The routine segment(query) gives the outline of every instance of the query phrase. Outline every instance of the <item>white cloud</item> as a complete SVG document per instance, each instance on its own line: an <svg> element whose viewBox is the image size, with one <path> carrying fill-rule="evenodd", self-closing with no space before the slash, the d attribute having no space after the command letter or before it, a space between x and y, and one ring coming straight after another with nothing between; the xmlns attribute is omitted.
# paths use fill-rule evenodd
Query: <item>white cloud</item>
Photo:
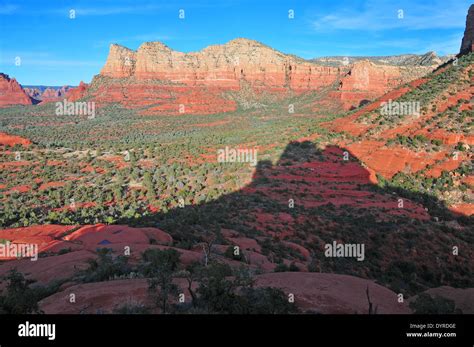
<svg viewBox="0 0 474 347"><path fill-rule="evenodd" d="M312 21L313 28L318 31L345 30L378 31L394 29L420 30L425 29L451 29L464 28L465 24L465 20L469 3L461 0L438 0L423 4L406 1L408 0L396 2L384 0L380 1L368 0L364 5L362 11L342 9L336 12L323 15L318 17ZM403 18L399 18L399 14L402 14ZM399 13L399 10L404 11Z"/></svg>

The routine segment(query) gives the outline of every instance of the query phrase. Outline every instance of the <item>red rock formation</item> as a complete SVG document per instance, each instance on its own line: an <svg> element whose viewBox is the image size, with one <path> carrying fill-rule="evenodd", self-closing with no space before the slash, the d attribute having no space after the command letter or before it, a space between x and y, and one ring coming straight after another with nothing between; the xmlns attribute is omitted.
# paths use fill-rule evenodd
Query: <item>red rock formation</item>
<svg viewBox="0 0 474 347"><path fill-rule="evenodd" d="M86 93L88 85L81 81L78 87L69 89L66 92L66 98L70 101L75 101L84 97Z"/></svg>
<svg viewBox="0 0 474 347"><path fill-rule="evenodd" d="M14 79L10 79L8 75L0 73L0 107L8 106L13 105L28 105L32 104L31 98L27 95L19 83Z"/></svg>
<svg viewBox="0 0 474 347"><path fill-rule="evenodd" d="M291 92L299 93L319 89L335 82L342 74L340 69L317 65L292 56L283 54L255 41L243 39L236 39L224 45L217 45L208 47L199 52L189 53L176 52L159 42L149 42L142 44L136 52L115 44L111 45L109 57L100 75L95 77L91 85L90 93L99 104L118 102L129 108L148 107L142 114L176 114L185 113L208 114L235 110L238 104L224 95L226 91L240 91L244 87L253 89L253 93L258 94L262 92L284 94Z"/></svg>
<svg viewBox="0 0 474 347"><path fill-rule="evenodd" d="M368 306L366 294L367 287L369 289L372 300L377 303L378 313L403 314L411 313L411 311L407 304L398 302L396 294L392 291L371 281L353 276L337 274L315 273L281 272L283 273L269 273L256 276L256 287L271 287L280 288L287 293L293 293L296 299L295 303L304 310L326 314L368 314Z"/></svg>
<svg viewBox="0 0 474 347"><path fill-rule="evenodd" d="M421 77L432 70L432 66L407 67L378 65L368 60L364 60L355 63L347 74L342 79L337 92L332 95L340 98L345 108L348 109L360 106L361 102L368 102L377 98L385 94L400 85Z"/></svg>
<svg viewBox="0 0 474 347"><path fill-rule="evenodd" d="M36 100L41 100L42 91L38 88L24 88L24 90L27 94L28 95L32 98Z"/></svg>
<svg viewBox="0 0 474 347"><path fill-rule="evenodd" d="M160 42L147 42L141 45L136 52L115 44L111 45L109 56L100 75L116 78L133 77L141 80L151 79L191 85L217 86L223 88L240 88L240 80L245 80L255 87L284 87L296 90L313 90L334 82L340 74L340 68L320 66L289 55L286 55L253 40L241 39L235 39L223 45L212 45L199 52L183 53L174 51Z"/></svg>
<svg viewBox="0 0 474 347"><path fill-rule="evenodd" d="M474 52L474 4L469 8L466 20L466 26L460 50L461 54L472 52Z"/></svg>
<svg viewBox="0 0 474 347"><path fill-rule="evenodd" d="M50 88L46 88L43 92L41 96L41 99L43 103L48 102L52 102L56 101L61 100L66 96L69 89L69 87L68 86L64 86L58 89Z"/></svg>
<svg viewBox="0 0 474 347"><path fill-rule="evenodd" d="M93 91L94 101L101 105L112 102L120 102L124 107L131 108L139 108L148 107L142 114L169 114L173 115L182 114L206 114L220 112L228 112L236 109L236 103L232 100L227 99L221 96L223 89L216 87L202 87L196 88L178 85L152 85L140 83L135 83L127 85L111 84L99 87L97 91Z"/></svg>
<svg viewBox="0 0 474 347"><path fill-rule="evenodd" d="M236 110L237 104L223 95L228 91L240 92L247 88L255 95L268 94L287 95L302 93L340 85L339 90L329 96L338 99L347 108L358 106L361 101L367 99L372 100L399 85L429 71L430 67L420 67L417 74L406 74L406 67L379 65L368 62L359 62L352 67L335 67L325 66L282 53L255 41L244 39L235 39L223 45L210 46L198 52L186 53L176 52L160 42L149 42L142 44L136 52L115 44L111 45L109 56L99 76L95 77L88 92L100 104L119 102L128 108L149 107L142 114L168 114L191 113L208 114Z"/></svg>
<svg viewBox="0 0 474 347"><path fill-rule="evenodd" d="M429 165L433 165L436 161L443 159L446 153L427 153L422 151L418 152L414 152L402 147L393 147L389 148L384 146L385 141L378 141L367 140L356 143L346 144L347 149L355 156L362 159L366 165L386 178L392 178L397 172L409 172L414 173L423 169Z"/></svg>
<svg viewBox="0 0 474 347"><path fill-rule="evenodd" d="M135 58L136 53L133 51L125 47L113 43L110 47L109 55L105 65L101 71L101 75L117 78L129 77L132 76L135 68L136 56Z"/></svg>

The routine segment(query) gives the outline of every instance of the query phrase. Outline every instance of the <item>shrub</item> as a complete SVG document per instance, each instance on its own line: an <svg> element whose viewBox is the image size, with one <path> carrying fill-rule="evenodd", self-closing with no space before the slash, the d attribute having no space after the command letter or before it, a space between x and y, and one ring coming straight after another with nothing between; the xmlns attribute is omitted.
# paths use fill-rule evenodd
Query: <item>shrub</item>
<svg viewBox="0 0 474 347"><path fill-rule="evenodd" d="M140 303L128 302L114 309L113 312L115 314L149 314L150 312L148 308L144 305Z"/></svg>
<svg viewBox="0 0 474 347"><path fill-rule="evenodd" d="M437 296L438 297L433 297L425 293L421 293L414 301L409 304L410 308L413 309L415 314L446 314L463 313L458 309L456 309L454 301L449 299Z"/></svg>
<svg viewBox="0 0 474 347"><path fill-rule="evenodd" d="M103 248L97 251L98 258L88 261L89 265L88 269L79 272L78 276L81 281L85 283L94 282L106 281L118 276L122 276L130 273L132 269L128 264L128 258L124 256L120 256L114 257L111 249Z"/></svg>

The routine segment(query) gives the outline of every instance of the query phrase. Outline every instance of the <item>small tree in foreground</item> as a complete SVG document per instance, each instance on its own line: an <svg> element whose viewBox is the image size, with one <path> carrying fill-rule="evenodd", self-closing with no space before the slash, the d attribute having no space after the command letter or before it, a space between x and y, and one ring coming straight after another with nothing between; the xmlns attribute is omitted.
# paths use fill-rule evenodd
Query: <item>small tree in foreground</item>
<svg viewBox="0 0 474 347"><path fill-rule="evenodd" d="M149 249L143 253L142 271L148 278L149 291L156 305L160 308L162 313L167 313L169 308L169 298L178 296L178 286L173 283L173 278L179 263L180 254L176 250L172 249L163 250Z"/></svg>

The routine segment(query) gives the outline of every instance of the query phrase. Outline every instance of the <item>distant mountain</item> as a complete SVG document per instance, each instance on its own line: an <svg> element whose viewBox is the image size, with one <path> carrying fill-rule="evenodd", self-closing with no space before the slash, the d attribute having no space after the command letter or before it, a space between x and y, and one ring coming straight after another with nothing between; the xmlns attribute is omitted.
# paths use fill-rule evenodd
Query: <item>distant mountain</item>
<svg viewBox="0 0 474 347"><path fill-rule="evenodd" d="M35 103L44 102L49 102L56 101L60 100L66 96L66 93L72 88L69 86L46 86L40 85L42 86L23 86L25 91L30 97L34 99Z"/></svg>
<svg viewBox="0 0 474 347"><path fill-rule="evenodd" d="M350 65L356 62L364 60L368 60L376 64L384 65L403 66L410 66L414 67L421 66L425 66L436 67L453 58L455 55L439 56L434 52L430 52L421 55L409 54L390 56L356 56L352 57L334 56L315 58L310 61L329 66L339 66Z"/></svg>
<svg viewBox="0 0 474 347"><path fill-rule="evenodd" d="M69 85L63 86L56 86L38 85L26 85L22 84L22 86L25 90L26 88L31 89L36 89L40 91L40 92L44 92L47 89L51 89L56 90L61 89L67 87L71 88L76 86L67 86Z"/></svg>

